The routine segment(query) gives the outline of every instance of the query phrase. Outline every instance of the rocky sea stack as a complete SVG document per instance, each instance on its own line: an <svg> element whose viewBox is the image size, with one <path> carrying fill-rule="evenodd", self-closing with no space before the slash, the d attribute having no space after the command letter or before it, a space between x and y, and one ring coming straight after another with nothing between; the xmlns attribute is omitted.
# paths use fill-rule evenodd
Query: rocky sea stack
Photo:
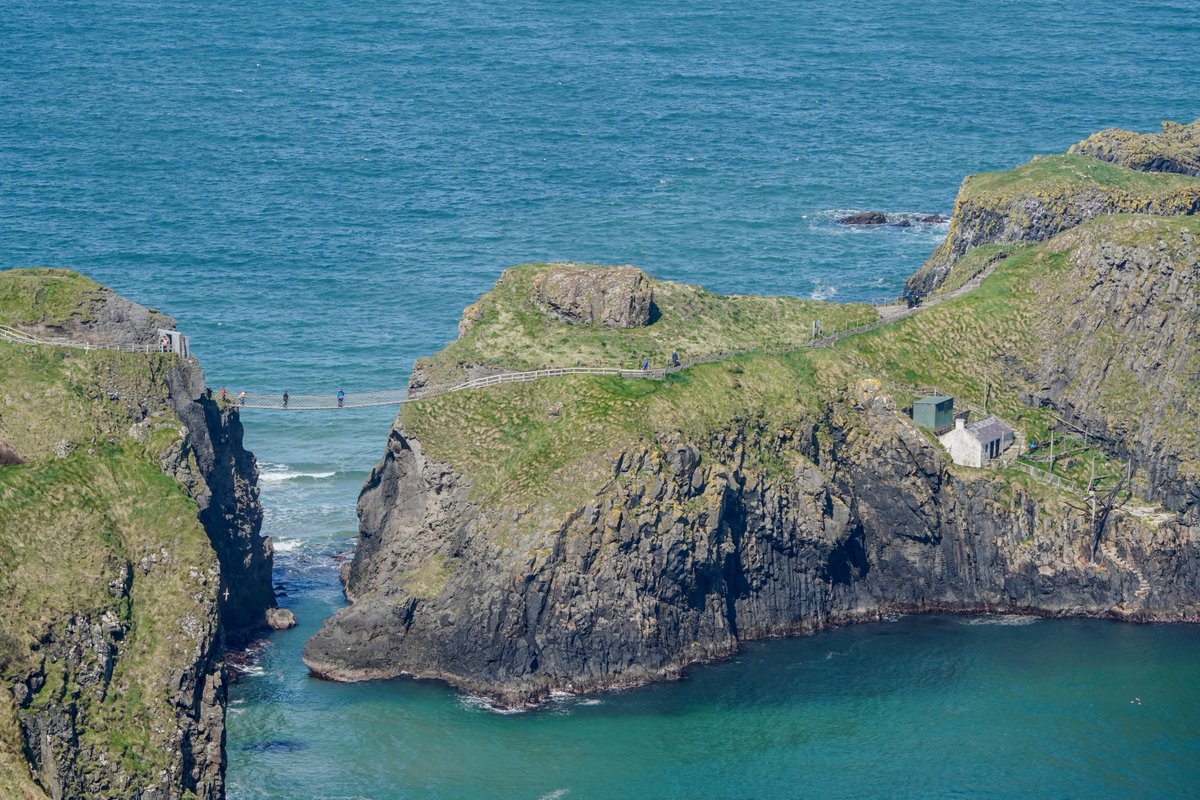
<svg viewBox="0 0 1200 800"><path fill-rule="evenodd" d="M267 611L275 605L271 582L272 550L261 532L255 457L243 448L239 414L206 396L202 371L194 360L158 351L159 328L174 329L171 318L126 300L73 272L40 269L0 271L0 324L12 330L97 345L142 348L141 353L0 341L0 437L9 456L0 463L0 542L5 565L0 582L0 796L17 798L220 798L224 796L225 645L247 640L267 627Z"/></svg>
<svg viewBox="0 0 1200 800"><path fill-rule="evenodd" d="M451 394L405 406L359 499L360 544L344 579L350 604L309 641L304 658L314 674L345 680L407 675L438 678L509 705L535 701L553 691L620 687L675 675L690 663L731 654L744 641L911 611L993 612L1195 621L1200 617L1200 269L1200 179L1143 173L1082 154L1045 158L1013 171L967 180L945 243L912 282L931 296L923 309L821 349L802 346L815 320L852 327L879 318L873 308L776 298L721 297L692 286L652 283L659 319L651 326L620 329L571 324L540 294L557 267L539 264L512 270L475 307L475 321L458 341L419 366L425 381L454 381L473 370L637 363L642 355L725 356L658 381L579 376ZM1018 446L987 469L955 466L937 439L904 412L917 396L932 389L952 395L970 416L998 415L1017 430ZM1049 439L1073 443L1051 473L1016 461L1029 442ZM568 293L572 308L604 306L591 276ZM1097 487L1098 511L1093 515L1088 486Z"/></svg>

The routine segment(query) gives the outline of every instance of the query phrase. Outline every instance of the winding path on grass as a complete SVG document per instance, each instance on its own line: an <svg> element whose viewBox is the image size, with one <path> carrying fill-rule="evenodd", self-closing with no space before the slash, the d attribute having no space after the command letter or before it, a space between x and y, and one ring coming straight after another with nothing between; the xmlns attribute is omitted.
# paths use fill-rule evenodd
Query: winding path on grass
<svg viewBox="0 0 1200 800"><path fill-rule="evenodd" d="M550 378L576 375L607 376L629 379L660 379L694 365L717 362L743 353L754 352L779 353L814 347L830 347L846 337L876 329L973 290L994 270L994 263L955 290L932 298L917 308L908 308L901 304L875 306L880 318L870 323L806 340L780 343L765 347L709 354L672 366L642 370L621 367L585 366L543 369L492 374L451 385L413 390L402 388L348 393L340 404L335 391L313 394L289 394L285 405L282 391L246 391L243 400L231 393L225 400L244 409L271 410L329 410L389 406L429 399L452 392L479 389L502 384L525 383ZM0 325L0 339L28 345L67 347L84 351L107 350L149 354L158 350L155 346L80 341L69 339L39 337L6 325Z"/></svg>

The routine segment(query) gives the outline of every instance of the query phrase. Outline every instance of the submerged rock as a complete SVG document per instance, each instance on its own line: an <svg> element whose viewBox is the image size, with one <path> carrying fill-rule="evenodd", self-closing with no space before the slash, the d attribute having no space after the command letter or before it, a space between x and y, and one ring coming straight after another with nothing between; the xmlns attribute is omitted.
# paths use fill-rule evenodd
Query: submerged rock
<svg viewBox="0 0 1200 800"><path fill-rule="evenodd" d="M839 218L837 222L844 225L882 225L888 223L888 218L884 213L875 211L868 211L854 214Z"/></svg>

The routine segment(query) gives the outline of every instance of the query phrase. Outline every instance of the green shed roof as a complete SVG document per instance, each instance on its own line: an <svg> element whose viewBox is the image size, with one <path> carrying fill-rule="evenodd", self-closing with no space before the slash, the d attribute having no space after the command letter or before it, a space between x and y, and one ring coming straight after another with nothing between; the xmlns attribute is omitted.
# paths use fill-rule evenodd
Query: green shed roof
<svg viewBox="0 0 1200 800"><path fill-rule="evenodd" d="M922 397L914 401L914 405L939 405L947 401L952 401L954 398L947 396L939 396L935 395Z"/></svg>

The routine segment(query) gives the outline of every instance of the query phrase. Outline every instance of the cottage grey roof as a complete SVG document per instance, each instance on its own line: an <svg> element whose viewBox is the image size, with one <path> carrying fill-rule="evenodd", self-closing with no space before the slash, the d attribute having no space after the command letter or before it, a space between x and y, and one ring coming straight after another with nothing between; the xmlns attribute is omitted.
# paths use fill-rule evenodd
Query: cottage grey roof
<svg viewBox="0 0 1200 800"><path fill-rule="evenodd" d="M994 416L990 416L966 426L966 430L981 442L986 443L1012 434L1011 428Z"/></svg>

